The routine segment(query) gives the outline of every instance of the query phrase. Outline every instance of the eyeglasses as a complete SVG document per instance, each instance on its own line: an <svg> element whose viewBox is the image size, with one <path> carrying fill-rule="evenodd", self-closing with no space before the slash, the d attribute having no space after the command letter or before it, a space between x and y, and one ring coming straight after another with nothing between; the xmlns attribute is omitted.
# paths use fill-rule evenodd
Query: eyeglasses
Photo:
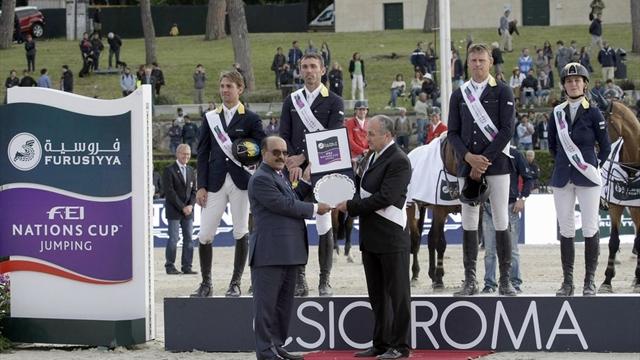
<svg viewBox="0 0 640 360"><path fill-rule="evenodd" d="M271 151L271 154L276 157L280 157L281 156L286 157L289 155L288 151L284 150L275 149Z"/></svg>

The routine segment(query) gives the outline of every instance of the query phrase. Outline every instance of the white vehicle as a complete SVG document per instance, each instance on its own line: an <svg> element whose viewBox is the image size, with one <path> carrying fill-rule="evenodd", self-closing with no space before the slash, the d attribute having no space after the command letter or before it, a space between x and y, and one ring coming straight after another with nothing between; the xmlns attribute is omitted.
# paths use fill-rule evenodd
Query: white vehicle
<svg viewBox="0 0 640 360"><path fill-rule="evenodd" d="M335 21L334 4L331 4L324 9L316 18L309 23L310 29L317 28L324 28L333 27Z"/></svg>

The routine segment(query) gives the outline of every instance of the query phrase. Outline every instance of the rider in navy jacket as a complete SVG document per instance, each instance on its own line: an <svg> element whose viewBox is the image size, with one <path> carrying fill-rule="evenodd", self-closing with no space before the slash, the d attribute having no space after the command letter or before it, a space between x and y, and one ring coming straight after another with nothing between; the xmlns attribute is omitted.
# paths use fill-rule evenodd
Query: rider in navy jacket
<svg viewBox="0 0 640 360"><path fill-rule="evenodd" d="M589 101L583 99L578 109L574 120L569 127L569 134L572 140L580 150L585 161L597 168L599 165L603 164L610 152L610 142L607 133L605 120L597 107L590 105ZM595 184L589 180L577 169L571 164L559 140L557 130L554 114L552 113L548 124L549 138L549 151L554 159L555 163L550 185L556 187L562 187L570 181L576 185L581 186L595 186ZM569 106L564 107L565 119L570 119ZM599 143L597 154L593 144Z"/></svg>

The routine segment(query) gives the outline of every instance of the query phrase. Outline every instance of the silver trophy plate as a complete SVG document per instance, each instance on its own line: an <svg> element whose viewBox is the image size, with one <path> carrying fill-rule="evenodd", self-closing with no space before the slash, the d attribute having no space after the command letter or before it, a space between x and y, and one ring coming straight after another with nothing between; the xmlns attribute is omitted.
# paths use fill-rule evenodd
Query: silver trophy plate
<svg viewBox="0 0 640 360"><path fill-rule="evenodd" d="M325 203L333 207L344 201L353 199L355 192L355 186L353 181L348 176L341 174L330 174L324 176L315 183L314 192L315 197L318 202Z"/></svg>

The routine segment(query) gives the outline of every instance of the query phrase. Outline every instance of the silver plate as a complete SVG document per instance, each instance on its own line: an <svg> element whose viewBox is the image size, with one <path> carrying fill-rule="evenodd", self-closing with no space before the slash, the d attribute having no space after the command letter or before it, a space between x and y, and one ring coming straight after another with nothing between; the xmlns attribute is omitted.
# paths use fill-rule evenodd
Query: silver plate
<svg viewBox="0 0 640 360"><path fill-rule="evenodd" d="M317 201L328 204L332 207L334 207L341 202L353 199L355 192L355 186L353 181L348 176L341 174L331 174L323 176L320 180L318 180L314 188L314 194Z"/></svg>

